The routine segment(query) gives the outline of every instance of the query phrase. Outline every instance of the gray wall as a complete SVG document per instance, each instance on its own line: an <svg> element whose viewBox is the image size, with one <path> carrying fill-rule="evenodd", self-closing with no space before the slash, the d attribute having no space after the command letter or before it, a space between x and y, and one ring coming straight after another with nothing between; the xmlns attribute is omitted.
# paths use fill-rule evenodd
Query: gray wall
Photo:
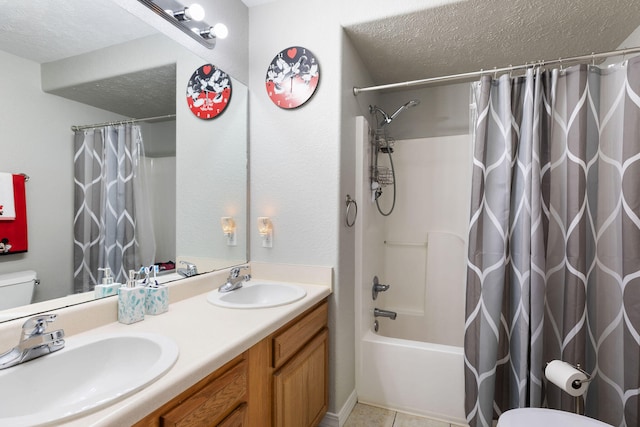
<svg viewBox="0 0 640 427"><path fill-rule="evenodd" d="M0 94L0 136L0 172L27 173L31 178L26 186L28 217L29 252L22 254L0 256L0 274L28 269L36 270L42 283L36 290L35 299L39 301L68 294L72 292L72 244L73 198L72 194L73 176L73 135L69 127L78 124L96 123L121 118L118 115L45 93L40 88L40 68L39 64L0 51Z"/></svg>
<svg viewBox="0 0 640 427"><path fill-rule="evenodd" d="M405 110L394 119L388 126L388 130L391 136L397 140L406 139L467 134L469 130L469 107L470 87L469 83L460 83L458 84L428 87L418 89L397 91L380 95L380 105L386 113L391 114L408 101L412 99L417 99L421 101L419 105Z"/></svg>

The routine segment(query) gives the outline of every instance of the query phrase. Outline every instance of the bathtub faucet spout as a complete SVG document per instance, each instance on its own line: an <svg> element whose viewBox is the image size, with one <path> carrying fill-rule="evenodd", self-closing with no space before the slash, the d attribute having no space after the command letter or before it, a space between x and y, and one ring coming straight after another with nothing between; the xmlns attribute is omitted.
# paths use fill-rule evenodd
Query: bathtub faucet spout
<svg viewBox="0 0 640 427"><path fill-rule="evenodd" d="M374 317L386 317L392 319L390 320L395 320L397 315L397 313L392 311L385 310L376 308L374 308Z"/></svg>

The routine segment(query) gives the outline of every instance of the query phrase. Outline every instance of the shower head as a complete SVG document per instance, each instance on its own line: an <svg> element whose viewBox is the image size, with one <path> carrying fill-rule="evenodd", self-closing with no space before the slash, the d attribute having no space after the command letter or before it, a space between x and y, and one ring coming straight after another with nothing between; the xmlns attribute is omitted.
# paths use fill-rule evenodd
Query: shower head
<svg viewBox="0 0 640 427"><path fill-rule="evenodd" d="M416 99L409 101L400 107L390 116L386 112L380 108L376 106L370 106L369 108L371 115L377 112L381 114L383 118L381 122L379 123L379 127L382 127L388 124L397 117L400 113L406 109L419 105L420 101Z"/></svg>

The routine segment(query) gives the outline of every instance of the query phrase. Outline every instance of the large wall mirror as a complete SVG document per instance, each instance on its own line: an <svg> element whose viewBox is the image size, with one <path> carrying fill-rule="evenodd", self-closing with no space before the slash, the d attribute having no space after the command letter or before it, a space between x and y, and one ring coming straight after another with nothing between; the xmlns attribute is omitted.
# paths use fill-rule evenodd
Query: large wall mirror
<svg viewBox="0 0 640 427"><path fill-rule="evenodd" d="M192 73L207 62L111 2L29 0L10 3L0 21L0 172L23 173L30 177L26 185L29 249L25 253L0 255L0 275L34 269L39 281L30 305L0 310L0 321L68 305L93 300L93 292L75 293L73 283L74 163L74 134L70 127L103 123L133 118L164 117L159 120L141 122L153 225L156 243L155 261L161 263L187 261L196 265L199 274L247 262L247 88L232 77L232 97L224 113L212 120L201 120L191 113L186 104L186 87ZM221 217L233 217L236 225L236 245L230 245L221 228ZM171 271L166 277L179 280L180 275Z"/></svg>

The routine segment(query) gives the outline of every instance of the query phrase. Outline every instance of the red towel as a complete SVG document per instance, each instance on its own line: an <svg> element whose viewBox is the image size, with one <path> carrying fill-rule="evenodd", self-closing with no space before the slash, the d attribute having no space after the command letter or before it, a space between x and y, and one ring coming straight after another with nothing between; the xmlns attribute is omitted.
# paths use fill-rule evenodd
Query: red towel
<svg viewBox="0 0 640 427"><path fill-rule="evenodd" d="M9 254L22 252L26 252L28 248L27 229L27 214L26 205L25 182L25 176L18 174L14 174L13 177L14 192L16 219L9 221L0 221L0 255L5 254Z"/></svg>

